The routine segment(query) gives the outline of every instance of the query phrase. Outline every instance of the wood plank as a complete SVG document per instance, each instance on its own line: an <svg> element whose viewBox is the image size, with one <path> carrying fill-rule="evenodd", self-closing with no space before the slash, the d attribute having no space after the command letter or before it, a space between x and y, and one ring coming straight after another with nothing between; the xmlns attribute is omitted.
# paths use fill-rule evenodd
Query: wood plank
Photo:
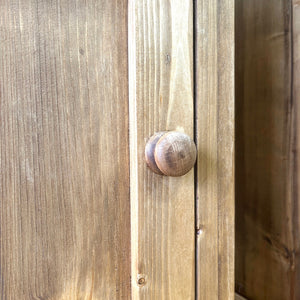
<svg viewBox="0 0 300 300"><path fill-rule="evenodd" d="M157 131L172 130L183 131L193 138L193 2L177 0L138 1L132 0L129 4L129 85L130 113L131 203L132 295L133 299L194 299L195 290L194 207L194 181L193 170L184 176L175 178L163 176L154 173L146 167L144 152L146 142L149 137Z"/></svg>
<svg viewBox="0 0 300 300"><path fill-rule="evenodd" d="M292 156L290 162L291 169L290 173L292 178L292 201L293 205L292 209L293 215L293 243L294 249L293 275L291 284L293 289L293 293L294 299L300 299L300 220L300 176L299 172L300 152L299 153L300 145L300 107L299 103L300 99L300 0L293 0L293 13L292 22L293 29L292 31L293 35L292 64L293 92L292 129Z"/></svg>
<svg viewBox="0 0 300 300"><path fill-rule="evenodd" d="M248 0L237 0L236 5L236 97L237 101L236 112L236 221L236 291L250 299L299 299L299 266L295 263L299 255L299 233L298 164L297 160L298 150L299 107L292 93L297 93L297 70L292 76L292 56L298 57L299 48L292 49L292 19L297 23L297 16L292 17L292 2L281 0L274 1Z"/></svg>
<svg viewBox="0 0 300 300"><path fill-rule="evenodd" d="M213 1L198 0L195 7L196 37L195 53L196 67L196 138L198 147L197 184L197 279L197 299L234 299L234 293L234 1L230 0L223 1L211 0Z"/></svg>
<svg viewBox="0 0 300 300"><path fill-rule="evenodd" d="M99 0L90 2L61 0L47 1L29 0L25 1L3 0L0 6L0 87L1 91L0 112L0 191L1 197L0 224L1 228L0 251L1 280L0 287L0 299L130 299L130 228L128 123L127 52L127 1L113 0L109 1Z"/></svg>

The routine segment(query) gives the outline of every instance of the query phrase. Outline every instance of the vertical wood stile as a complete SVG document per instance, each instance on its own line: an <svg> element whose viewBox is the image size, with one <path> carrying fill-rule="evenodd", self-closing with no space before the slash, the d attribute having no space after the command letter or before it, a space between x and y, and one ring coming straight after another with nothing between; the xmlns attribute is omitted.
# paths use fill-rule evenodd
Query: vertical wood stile
<svg viewBox="0 0 300 300"><path fill-rule="evenodd" d="M291 250L296 254L292 263L293 270L293 279L291 284L292 294L295 300L296 299L300 298L300 224L299 220L300 216L300 206L299 202L300 190L300 181L299 170L300 156L299 158L300 140L299 134L300 128L300 103L299 105L300 97L300 0L293 0L293 19L292 17L293 34L292 67L293 88L292 93L294 106L292 114L292 147L291 147L293 155L290 164L292 169L291 172L293 180L292 185L292 190L293 204L292 208L293 218L293 241L294 249Z"/></svg>
<svg viewBox="0 0 300 300"><path fill-rule="evenodd" d="M233 0L212 1L200 0L195 2L195 25L196 29L195 36L196 40L195 51L196 74L195 78L196 98L196 136L198 148L197 187L197 223L197 299L205 300L210 299L233 299L234 295L234 4Z"/></svg>
<svg viewBox="0 0 300 300"><path fill-rule="evenodd" d="M236 0L236 7L236 199L236 291L250 299L274 300L299 299L299 191L298 159L299 153L299 106L298 102L299 70L298 62L299 52L298 40L299 28L299 1L287 0L266 1Z"/></svg>
<svg viewBox="0 0 300 300"><path fill-rule="evenodd" d="M162 176L155 174L146 167L144 156L144 149L148 138L157 131L170 130L180 130L193 137L193 4L191 0L185 1L178 0L170 1L165 0L155 1L138 1L130 0L129 5L129 78L130 144L131 204L132 299L194 299L195 292L194 197L194 176L193 171L182 177L174 178Z"/></svg>

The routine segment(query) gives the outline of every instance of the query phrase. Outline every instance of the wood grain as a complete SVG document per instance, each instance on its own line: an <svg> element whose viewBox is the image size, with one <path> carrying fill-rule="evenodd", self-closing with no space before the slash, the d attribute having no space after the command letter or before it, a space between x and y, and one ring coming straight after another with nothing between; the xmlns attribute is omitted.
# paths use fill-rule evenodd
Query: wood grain
<svg viewBox="0 0 300 300"><path fill-rule="evenodd" d="M0 189L1 198L0 223L1 228L0 251L1 280L0 285L0 299L130 299L130 228L128 125L127 50L127 1L73 1L3 0L0 5Z"/></svg>
<svg viewBox="0 0 300 300"><path fill-rule="evenodd" d="M194 141L187 135L181 132L173 131L168 131L166 132L159 132L157 133L149 139L145 147L145 157L148 167L157 174L176 177L185 175L187 173L194 167L196 159L197 153L196 147Z"/></svg>
<svg viewBox="0 0 300 300"><path fill-rule="evenodd" d="M276 300L299 299L300 295L299 236L299 177L298 173L299 141L299 107L298 103L299 75L298 57L299 53L299 3L285 0L267 1L250 1L237 0L236 5L236 129L236 229L236 291L250 299L272 299Z"/></svg>
<svg viewBox="0 0 300 300"><path fill-rule="evenodd" d="M198 0L195 7L196 37L195 45L196 75L196 138L198 150L197 167L197 206L196 210L197 216L197 299L222 299L226 300L234 298L234 0L216 1Z"/></svg>
<svg viewBox="0 0 300 300"><path fill-rule="evenodd" d="M292 187L291 191L293 224L292 223L293 243L294 259L292 267L293 275L291 285L294 299L300 298L300 173L300 150L300 103L299 105L300 97L300 0L293 0L292 24L293 28L292 33L293 44L292 55L292 101L293 105L291 127L292 125L292 135L290 167L290 173L292 181Z"/></svg>
<svg viewBox="0 0 300 300"><path fill-rule="evenodd" d="M147 165L151 170L157 174L164 175L160 169L158 168L155 157L155 150L157 143L159 140L167 131L162 131L164 132L158 132L151 136L148 140L145 147L145 158Z"/></svg>
<svg viewBox="0 0 300 300"><path fill-rule="evenodd" d="M191 0L185 1L177 0L171 1L165 0L147 1L131 0L129 4L129 70L130 142L131 206L132 291L132 299L194 299L195 293L195 274L194 187L194 177L192 171L181 177L167 177L153 173L146 165L144 155L146 142L155 132L169 130L181 131L193 137L193 4Z"/></svg>

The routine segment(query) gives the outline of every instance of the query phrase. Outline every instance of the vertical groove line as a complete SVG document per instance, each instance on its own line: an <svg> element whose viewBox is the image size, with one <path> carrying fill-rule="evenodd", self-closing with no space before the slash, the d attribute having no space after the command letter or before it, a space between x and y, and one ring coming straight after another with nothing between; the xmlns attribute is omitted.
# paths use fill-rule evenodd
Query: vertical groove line
<svg viewBox="0 0 300 300"><path fill-rule="evenodd" d="M193 96L194 100L193 103L194 107L193 108L193 136L195 143L198 149L197 134L197 4L197 0L193 0ZM196 165L194 169L194 228L195 226L194 234L195 238L194 239L195 247L194 245L195 251L195 299L198 299L199 295L198 294L198 267L199 269L198 260L198 248L197 237L198 203L197 198L198 190L197 179L198 161L197 159Z"/></svg>

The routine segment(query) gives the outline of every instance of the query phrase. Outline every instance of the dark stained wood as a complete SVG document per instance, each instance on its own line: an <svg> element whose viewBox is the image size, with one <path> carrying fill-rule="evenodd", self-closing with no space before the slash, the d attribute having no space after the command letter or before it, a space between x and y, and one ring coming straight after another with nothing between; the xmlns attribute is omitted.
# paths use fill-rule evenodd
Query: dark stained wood
<svg viewBox="0 0 300 300"><path fill-rule="evenodd" d="M294 299L300 298L300 176L299 172L300 164L300 111L300 36L300 0L293 0L293 32L293 43L292 72L293 82L292 89L293 94L292 127L292 151L291 164L292 190L292 195L293 205L292 209L293 217L293 236L294 254L293 275L292 284L294 288L293 293Z"/></svg>
<svg viewBox="0 0 300 300"><path fill-rule="evenodd" d="M0 6L0 191L1 198L0 221L1 234L0 245L0 299L130 299L130 228L129 195L128 106L127 51L127 1L114 0L76 1L2 0Z"/></svg>
<svg viewBox="0 0 300 300"><path fill-rule="evenodd" d="M156 133L152 136L150 138L147 142L146 146L145 147L145 159L148 166L151 170L157 174L162 175L163 175L162 171L159 169L156 163L155 158L155 148L158 141L166 132L167 131L162 131L164 132L160 132Z"/></svg>
<svg viewBox="0 0 300 300"><path fill-rule="evenodd" d="M236 286L237 292L251 299L270 300L300 299L300 278L299 251L300 246L299 225L299 185L298 165L299 149L299 61L299 32L300 26L299 1L281 0L272 1L250 0L236 0L236 7Z"/></svg>
<svg viewBox="0 0 300 300"><path fill-rule="evenodd" d="M167 132L162 132L157 133L148 141L146 145L145 150L146 161L150 169L156 173L175 177L184 175L192 169L194 165L196 160L197 152L195 144L191 138L187 135L183 133L174 131Z"/></svg>
<svg viewBox="0 0 300 300"><path fill-rule="evenodd" d="M196 194L197 234L197 299L205 300L212 299L222 299L226 300L234 298L234 0L200 0L195 2L196 39L195 43L196 75L196 139L198 151L197 166L197 190Z"/></svg>

